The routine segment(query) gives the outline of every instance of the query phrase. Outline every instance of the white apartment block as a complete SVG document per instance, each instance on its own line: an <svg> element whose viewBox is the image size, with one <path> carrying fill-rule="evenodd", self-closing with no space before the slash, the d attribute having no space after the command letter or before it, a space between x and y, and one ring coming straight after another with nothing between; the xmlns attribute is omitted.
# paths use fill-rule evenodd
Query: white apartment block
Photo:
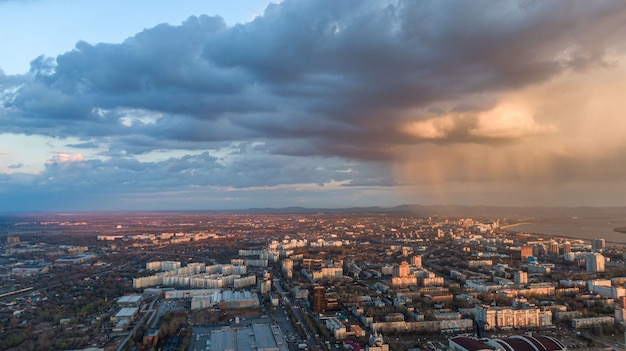
<svg viewBox="0 0 626 351"><path fill-rule="evenodd" d="M486 322L486 329L509 327L530 327L547 326L552 325L552 311L542 311L538 309L513 309L510 307L475 306L475 316L476 320L481 320Z"/></svg>

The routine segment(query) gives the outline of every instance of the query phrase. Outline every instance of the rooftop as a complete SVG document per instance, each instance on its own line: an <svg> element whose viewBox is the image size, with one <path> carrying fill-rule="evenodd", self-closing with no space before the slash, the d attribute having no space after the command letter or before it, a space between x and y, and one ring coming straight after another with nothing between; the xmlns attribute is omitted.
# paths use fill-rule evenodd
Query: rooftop
<svg viewBox="0 0 626 351"><path fill-rule="evenodd" d="M519 335L508 338L496 339L477 339L468 337L460 336L455 337L449 340L467 351L494 350L499 349L507 351L558 351L565 350L565 346L559 341L551 337L543 336Z"/></svg>
<svg viewBox="0 0 626 351"><path fill-rule="evenodd" d="M289 351L278 326L272 326L265 324L255 324L251 326L242 328L227 328L211 331L211 345L210 350L215 351L222 351L231 350L235 351L242 350L275 351Z"/></svg>

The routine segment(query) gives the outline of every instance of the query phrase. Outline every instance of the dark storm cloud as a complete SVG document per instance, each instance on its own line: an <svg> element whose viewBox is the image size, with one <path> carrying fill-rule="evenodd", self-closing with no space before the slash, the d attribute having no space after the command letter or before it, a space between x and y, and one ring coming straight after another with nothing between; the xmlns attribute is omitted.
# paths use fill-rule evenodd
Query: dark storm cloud
<svg viewBox="0 0 626 351"><path fill-rule="evenodd" d="M624 34L625 4L618 1L582 2L424 2L402 1L394 2L324 1L286 1L268 6L264 14L249 23L228 27L220 17L191 17L180 26L160 25L142 32L120 44L77 44L74 50L52 60L41 57L33 61L29 81L23 84L9 101L5 96L2 120L8 131L48 134L59 136L121 136L137 133L154 136L154 149L160 149L162 140L214 141L247 138L309 138L323 141L328 147L311 149L311 153L335 152L342 156L364 158L395 143L419 142L398 133L397 124L404 123L408 111L427 109L437 102L454 101L457 109L479 94L489 95L544 81L569 69L586 69L607 63L606 50ZM121 109L143 110L168 115L149 127L128 128L121 125L119 114L106 112ZM424 118L413 111L412 118Z"/></svg>

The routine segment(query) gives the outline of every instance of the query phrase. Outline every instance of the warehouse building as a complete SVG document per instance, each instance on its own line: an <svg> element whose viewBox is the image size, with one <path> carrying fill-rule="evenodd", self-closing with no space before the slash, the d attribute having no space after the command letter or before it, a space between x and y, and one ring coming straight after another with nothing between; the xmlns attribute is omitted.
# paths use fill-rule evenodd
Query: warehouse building
<svg viewBox="0 0 626 351"><path fill-rule="evenodd" d="M251 350L266 351L288 351L288 347L278 326L272 326L264 324L255 324L248 327L238 328L231 328L229 327L218 330L212 330L210 338L210 347L207 348L212 351L247 351Z"/></svg>

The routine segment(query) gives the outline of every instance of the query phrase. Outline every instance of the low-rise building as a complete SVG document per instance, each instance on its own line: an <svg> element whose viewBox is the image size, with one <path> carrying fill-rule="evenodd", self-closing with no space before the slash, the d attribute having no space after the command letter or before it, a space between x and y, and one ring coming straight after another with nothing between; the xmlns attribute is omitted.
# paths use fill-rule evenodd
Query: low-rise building
<svg viewBox="0 0 626 351"><path fill-rule="evenodd" d="M328 330L332 332L333 335L336 339L341 340L345 338L346 334L346 329L345 325L337 318L335 317L325 318L325 325Z"/></svg>
<svg viewBox="0 0 626 351"><path fill-rule="evenodd" d="M615 321L615 317L600 317L582 318L578 318L572 319L572 327L576 329L580 329L592 327L607 324L612 325Z"/></svg>

